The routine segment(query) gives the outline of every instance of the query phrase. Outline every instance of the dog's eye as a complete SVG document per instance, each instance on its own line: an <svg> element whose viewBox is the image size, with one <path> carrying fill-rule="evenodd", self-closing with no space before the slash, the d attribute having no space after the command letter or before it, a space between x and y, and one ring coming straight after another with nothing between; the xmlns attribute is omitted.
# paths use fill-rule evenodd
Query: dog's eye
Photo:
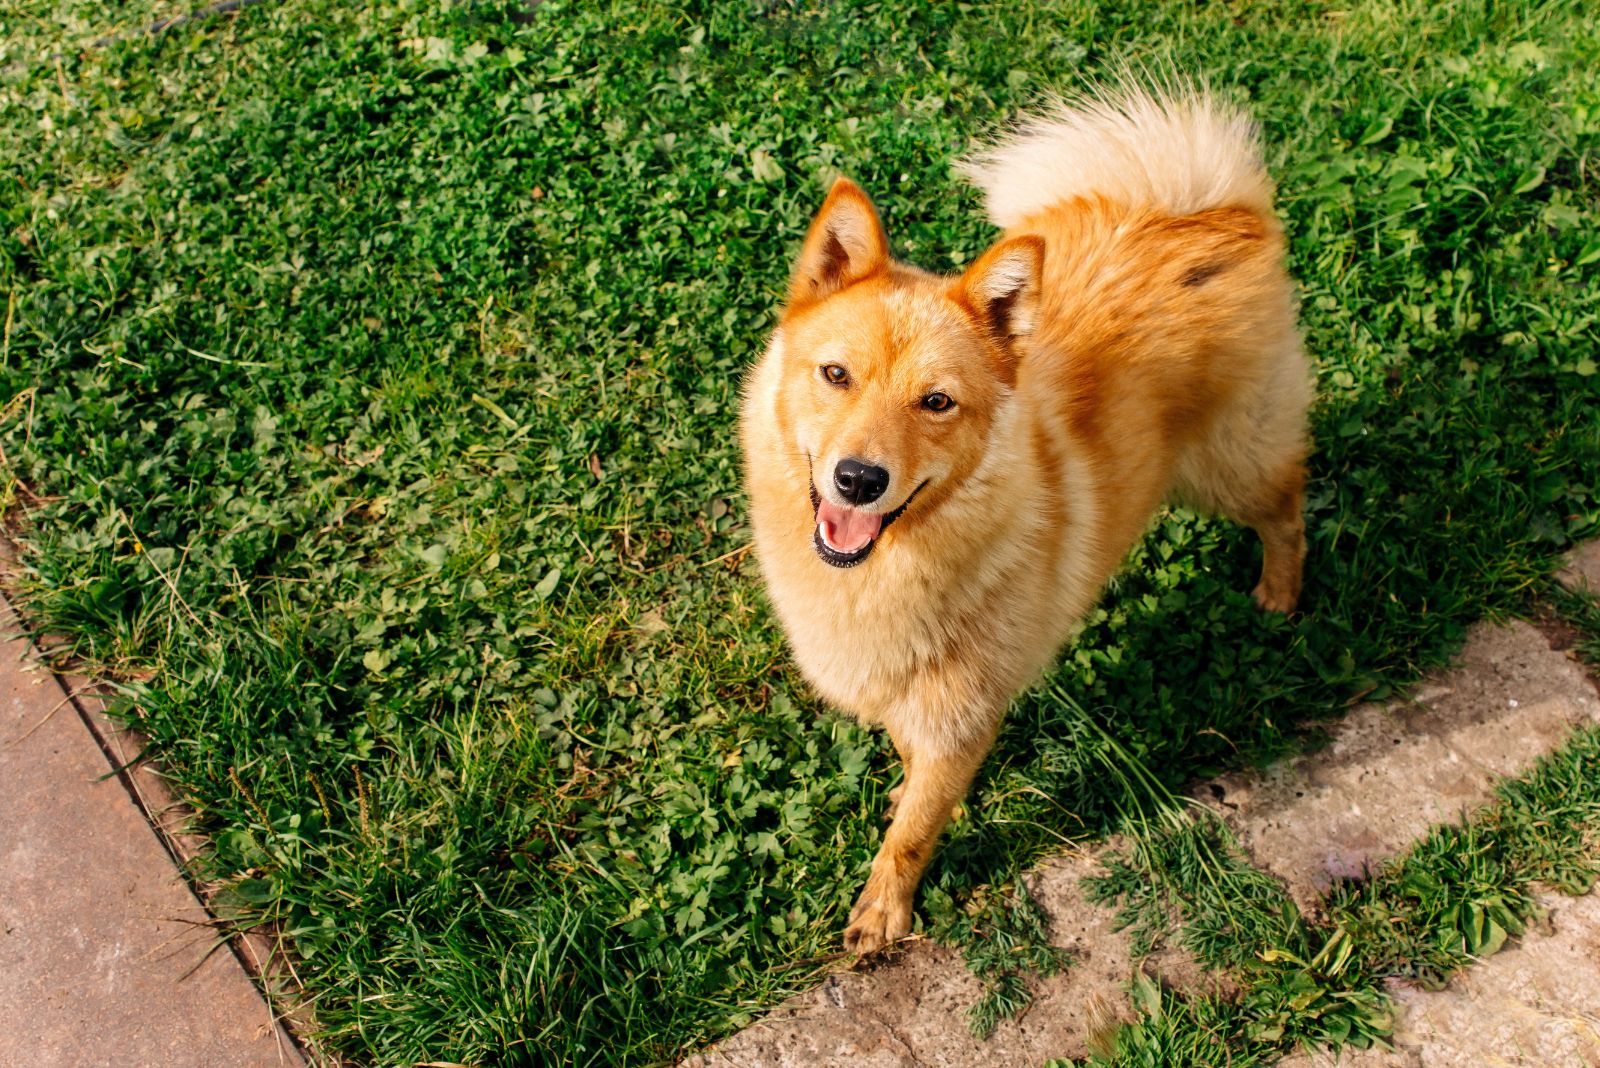
<svg viewBox="0 0 1600 1068"><path fill-rule="evenodd" d="M924 397L922 401L923 408L935 412L943 412L955 407L955 402L948 395L941 392L934 392Z"/></svg>
<svg viewBox="0 0 1600 1068"><path fill-rule="evenodd" d="M829 364L821 367L821 373L825 380L832 385L841 386L847 385L849 381L849 375L846 369L839 365Z"/></svg>

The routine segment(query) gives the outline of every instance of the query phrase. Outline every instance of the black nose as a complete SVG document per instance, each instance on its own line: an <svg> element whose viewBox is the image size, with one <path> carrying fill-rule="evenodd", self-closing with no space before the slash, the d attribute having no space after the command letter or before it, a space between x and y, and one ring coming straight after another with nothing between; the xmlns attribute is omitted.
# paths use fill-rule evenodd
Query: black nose
<svg viewBox="0 0 1600 1068"><path fill-rule="evenodd" d="M883 468L867 464L855 459L844 459L837 464L834 474L834 484L844 498L857 505L867 505L878 499L885 492L890 480L890 473Z"/></svg>

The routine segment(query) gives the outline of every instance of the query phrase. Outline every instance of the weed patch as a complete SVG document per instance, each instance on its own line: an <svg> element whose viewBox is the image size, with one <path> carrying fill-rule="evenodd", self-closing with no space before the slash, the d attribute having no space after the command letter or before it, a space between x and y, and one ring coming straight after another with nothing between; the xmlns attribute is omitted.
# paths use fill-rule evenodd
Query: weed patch
<svg viewBox="0 0 1600 1068"><path fill-rule="evenodd" d="M1500 949L1508 937L1520 934L1534 912L1533 892L1543 886L1571 894L1587 893L1600 869L1600 730L1590 727L1578 733L1567 746L1540 761L1526 776L1501 784L1495 804L1463 826L1438 829L1405 856L1368 882L1345 887L1330 899L1329 917L1355 935L1369 973L1418 979L1426 985L1439 985L1454 971Z"/></svg>
<svg viewBox="0 0 1600 1068"><path fill-rule="evenodd" d="M1071 955L1050 943L1047 918L1017 873L1011 885L979 890L963 907L957 908L948 895L937 893L925 904L934 921L930 933L934 939L961 947L964 963L983 982L983 995L968 1009L970 1031L980 1038L989 1036L1000 1021L1017 1016L1033 1002L1029 981L1052 976L1071 966Z"/></svg>
<svg viewBox="0 0 1600 1068"><path fill-rule="evenodd" d="M1174 932L1180 945L1208 967L1228 971L1239 983L1244 993L1226 1017L1233 1023L1232 1044L1259 1051L1327 1043L1365 1048L1386 1042L1392 1023L1384 996L1371 978L1361 972L1355 946L1346 930L1308 923L1277 881L1248 862L1219 819L1201 809L1191 813L1168 808L1162 824L1132 827L1130 846L1107 863L1107 872L1090 880L1091 895L1105 904L1120 904L1119 922L1132 928L1135 953L1141 956ZM1147 995L1141 1002L1148 1016L1152 1003Z"/></svg>

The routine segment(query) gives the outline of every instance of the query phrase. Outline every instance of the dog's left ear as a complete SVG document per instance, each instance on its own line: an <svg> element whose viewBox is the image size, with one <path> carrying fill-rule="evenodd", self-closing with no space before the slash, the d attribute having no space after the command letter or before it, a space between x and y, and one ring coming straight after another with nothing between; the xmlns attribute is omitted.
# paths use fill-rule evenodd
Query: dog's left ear
<svg viewBox="0 0 1600 1068"><path fill-rule="evenodd" d="M1009 356L1013 355L1016 341L1032 333L1038 312L1045 243L1041 236L1025 235L1003 241L990 248L954 283L948 295L988 332Z"/></svg>
<svg viewBox="0 0 1600 1068"><path fill-rule="evenodd" d="M851 284L877 273L887 267L889 259L887 239L876 211L866 193L851 181L842 177L837 179L809 229L792 276L789 294L789 307L793 309L816 303Z"/></svg>

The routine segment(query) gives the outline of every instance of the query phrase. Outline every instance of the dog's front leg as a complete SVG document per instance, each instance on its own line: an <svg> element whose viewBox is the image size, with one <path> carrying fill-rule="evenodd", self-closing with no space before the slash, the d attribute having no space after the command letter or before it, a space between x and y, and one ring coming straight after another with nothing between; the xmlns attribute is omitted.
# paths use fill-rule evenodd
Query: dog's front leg
<svg viewBox="0 0 1600 1068"><path fill-rule="evenodd" d="M884 841L872 865L868 881L851 914L845 934L846 949L865 955L911 933L914 892L935 848L938 837L968 789L987 752L994 730L982 730L968 744L936 747L891 727L891 736L907 770Z"/></svg>

